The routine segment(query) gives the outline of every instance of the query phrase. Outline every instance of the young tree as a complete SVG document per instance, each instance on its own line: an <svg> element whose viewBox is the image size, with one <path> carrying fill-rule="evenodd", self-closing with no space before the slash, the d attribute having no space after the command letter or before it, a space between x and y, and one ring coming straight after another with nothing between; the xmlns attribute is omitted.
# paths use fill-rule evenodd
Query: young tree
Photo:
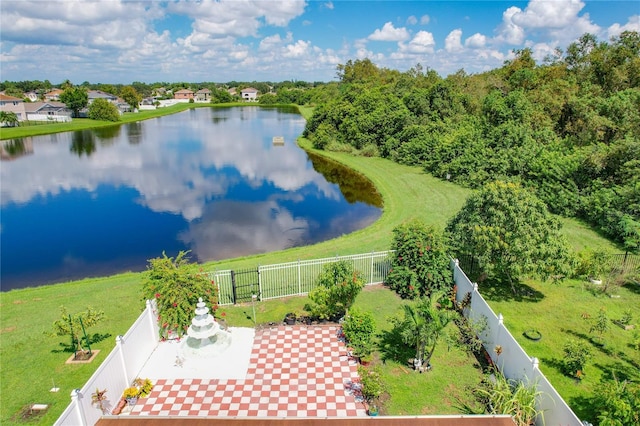
<svg viewBox="0 0 640 426"><path fill-rule="evenodd" d="M414 304L407 304L403 305L403 317L393 319L395 328L400 334L403 340L406 344L414 346L416 350L415 366L428 366L437 344L445 329L449 323L457 314L453 311L442 309L439 305L439 301L446 296L444 292L434 292L427 298L423 298Z"/></svg>
<svg viewBox="0 0 640 426"><path fill-rule="evenodd" d="M196 304L201 297L214 313L217 308L217 289L213 281L210 281L206 275L198 273L194 273L193 266L189 263L188 252L182 251L175 258L167 257L164 252L162 257L150 259L147 274L143 282L142 291L143 299L156 299L161 338L167 338L170 334L180 337L184 335L193 317Z"/></svg>
<svg viewBox="0 0 640 426"><path fill-rule="evenodd" d="M8 127L14 127L19 125L19 121L17 116L15 112L12 112L0 111L0 123L7 126Z"/></svg>
<svg viewBox="0 0 640 426"><path fill-rule="evenodd" d="M434 228L416 220L396 227L393 231L393 240L391 248L394 252L391 264L392 268L384 283L404 298L414 298L427 295L435 291L447 289L452 286L452 274L450 269L448 252L449 248L445 236Z"/></svg>
<svg viewBox="0 0 640 426"><path fill-rule="evenodd" d="M478 259L485 272L506 278L515 293L515 284L520 277L527 275L534 275L543 278L567 276L571 271L569 246L566 240L560 233L561 224L548 211L545 204L529 191L514 183L496 181L487 185L469 198L457 215L450 220L446 229L451 236L452 245L457 254L472 254Z"/></svg>
<svg viewBox="0 0 640 426"><path fill-rule="evenodd" d="M112 103L105 99L99 98L95 99L89 107L89 112L88 117L94 120L115 121L120 121L120 114L117 107Z"/></svg>
<svg viewBox="0 0 640 426"><path fill-rule="evenodd" d="M142 100L142 96L131 86L126 86L121 89L120 95L125 102L131 106L132 110L137 109L139 105Z"/></svg>
<svg viewBox="0 0 640 426"><path fill-rule="evenodd" d="M87 106L88 102L88 94L85 88L79 87L68 86L60 96L60 101L64 103L69 109L73 111L73 117L78 117L81 109Z"/></svg>
<svg viewBox="0 0 640 426"><path fill-rule="evenodd" d="M84 334L87 329L96 325L104 319L104 312L95 310L91 307L87 307L86 311L75 314L69 314L65 306L60 306L60 318L53 323L53 331L45 334L56 336L71 336L71 342L76 355L80 352L84 352L84 348L82 342ZM85 341L89 345L89 341Z"/></svg>
<svg viewBox="0 0 640 426"><path fill-rule="evenodd" d="M364 286L364 280L360 272L355 270L352 263L347 261L339 261L325 265L317 280L317 285L309 294L310 304L305 305L305 310L308 310L314 316L324 319L334 318L347 313L357 296Z"/></svg>

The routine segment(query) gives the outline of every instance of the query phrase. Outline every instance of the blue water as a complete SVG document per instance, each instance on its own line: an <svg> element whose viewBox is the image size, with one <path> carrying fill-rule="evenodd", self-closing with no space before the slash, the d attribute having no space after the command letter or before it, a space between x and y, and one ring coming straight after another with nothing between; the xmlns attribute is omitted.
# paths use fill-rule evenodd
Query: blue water
<svg viewBox="0 0 640 426"><path fill-rule="evenodd" d="M92 131L82 131L5 141L1 166L0 284L2 291L126 271L144 271L148 259L162 255L163 250L172 257L180 250L191 250L192 260L208 261L276 250L323 241L367 226L379 217L381 210L369 201L346 202L338 185L330 183L314 169L305 152L294 144L304 127L304 121L298 114L279 109L246 107L222 109L201 108L155 119ZM285 146L273 146L273 136L285 136Z"/></svg>

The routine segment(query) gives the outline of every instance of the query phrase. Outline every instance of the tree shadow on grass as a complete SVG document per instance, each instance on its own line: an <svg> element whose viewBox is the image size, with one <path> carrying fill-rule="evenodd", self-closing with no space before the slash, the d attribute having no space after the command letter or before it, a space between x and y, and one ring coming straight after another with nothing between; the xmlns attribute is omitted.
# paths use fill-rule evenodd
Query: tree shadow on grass
<svg viewBox="0 0 640 426"><path fill-rule="evenodd" d="M65 343L59 342L60 349L54 349L50 352L55 353L75 353L76 349L76 346L69 343ZM96 333L88 336L90 345L100 342L112 336L110 333ZM85 343L83 339L82 345L86 347L86 341Z"/></svg>
<svg viewBox="0 0 640 426"><path fill-rule="evenodd" d="M636 365L626 365L619 361L617 361L611 364L607 364L593 363L596 367L600 368L603 373L601 378L604 380L614 380L614 376L620 381L627 380L636 382L640 380L640 371Z"/></svg>
<svg viewBox="0 0 640 426"><path fill-rule="evenodd" d="M567 402L578 418L584 420L597 424L597 417L598 413L594 409L593 399L585 396L581 395L579 396L570 397Z"/></svg>
<svg viewBox="0 0 640 426"><path fill-rule="evenodd" d="M495 301L511 301L536 303L541 301L545 297L543 293L521 282L514 283L515 290L515 294L510 285L506 280L502 280L498 278L493 278L495 279L488 280L479 285L479 289L482 295L487 299Z"/></svg>
<svg viewBox="0 0 640 426"><path fill-rule="evenodd" d="M383 331L378 335L379 339L378 347L382 361L385 362L389 360L395 361L404 365L407 361L407 360L415 357L415 353L414 349L408 346L403 342L399 332L395 329Z"/></svg>
<svg viewBox="0 0 640 426"><path fill-rule="evenodd" d="M564 375L563 369L563 365L562 361L556 358L551 358L541 357L540 360L545 366L545 367L549 367L554 369L561 374Z"/></svg>

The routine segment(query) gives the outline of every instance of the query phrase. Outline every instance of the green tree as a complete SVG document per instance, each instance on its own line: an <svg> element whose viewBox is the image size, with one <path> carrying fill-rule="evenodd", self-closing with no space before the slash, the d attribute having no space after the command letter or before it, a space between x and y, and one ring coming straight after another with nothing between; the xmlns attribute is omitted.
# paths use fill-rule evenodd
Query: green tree
<svg viewBox="0 0 640 426"><path fill-rule="evenodd" d="M68 86L60 96L60 101L64 103L73 113L73 117L79 117L79 111L87 106L88 102L88 94L86 89L82 87L78 87Z"/></svg>
<svg viewBox="0 0 640 426"><path fill-rule="evenodd" d="M261 95L258 101L260 103L258 104L267 105L272 105L277 103L277 99L275 94L270 93L266 93L262 95Z"/></svg>
<svg viewBox="0 0 640 426"><path fill-rule="evenodd" d="M134 87L130 86L126 86L121 89L120 95L125 102L131 106L132 110L137 109L139 105L142 100L142 96L138 93Z"/></svg>
<svg viewBox="0 0 640 426"><path fill-rule="evenodd" d="M314 316L324 319L335 318L347 313L357 296L364 286L364 280L361 273L355 270L352 263L344 260L325 265L316 282L316 287L309 294L310 303L305 306L305 310L309 311Z"/></svg>
<svg viewBox="0 0 640 426"><path fill-rule="evenodd" d="M457 254L470 254L476 257L485 271L491 275L496 275L507 280L515 293L515 284L518 279L526 275L533 275L546 279L550 277L560 278L569 275L571 268L569 246L566 240L560 233L561 224L548 211L545 204L529 191L523 188L519 184L497 181L488 184L478 192L469 197L459 213L449 221L446 230L451 236L452 245Z"/></svg>
<svg viewBox="0 0 640 426"><path fill-rule="evenodd" d="M2 123L2 125L6 125L8 127L14 127L19 125L19 121L17 116L15 112L12 112L0 111L0 123Z"/></svg>
<svg viewBox="0 0 640 426"><path fill-rule="evenodd" d="M117 107L112 103L105 99L99 98L95 99L89 107L88 117L94 120L115 121L120 121L120 113Z"/></svg>
<svg viewBox="0 0 640 426"><path fill-rule="evenodd" d="M214 282L205 275L194 271L194 265L189 263L188 252L182 251L175 258L167 257L164 252L162 257L150 259L142 287L142 295L143 299L156 301L160 328L159 332L162 339L171 336L180 337L184 335L194 315L195 308L199 298L206 302L214 313L218 306L217 289Z"/></svg>
<svg viewBox="0 0 640 426"><path fill-rule="evenodd" d="M82 344L84 333L87 329L96 325L104 319L104 312L95 310L91 307L87 307L86 311L75 314L69 314L65 306L60 306L60 318L53 323L53 331L45 334L57 336L71 336L71 344L77 356L78 352L84 352L84 348ZM85 342L88 346L90 343L88 336Z"/></svg>
<svg viewBox="0 0 640 426"><path fill-rule="evenodd" d="M346 339L354 349L357 356L364 357L369 356L373 349L373 340L375 332L375 320L372 313L359 310L358 308L352 308L346 316L342 324L342 329Z"/></svg>
<svg viewBox="0 0 640 426"><path fill-rule="evenodd" d="M432 292L451 288L453 282L448 252L450 248L444 235L433 227L425 225L422 221L415 220L398 226L393 231L393 239L391 247L394 251L391 263L392 268L385 281L386 285L404 298L414 298L431 294Z"/></svg>
<svg viewBox="0 0 640 426"><path fill-rule="evenodd" d="M395 331L399 332L404 343L412 346L416 349L415 366L428 366L437 344L445 329L451 320L457 315L455 311L442 309L440 306L440 300L447 297L445 292L434 292L427 298L422 298L416 303L408 303L403 305L403 316L392 319Z"/></svg>
<svg viewBox="0 0 640 426"><path fill-rule="evenodd" d="M593 411L598 414L599 425L614 426L636 425L640 424L640 384L629 380L620 380L614 375L613 380L607 380L603 381L592 399Z"/></svg>

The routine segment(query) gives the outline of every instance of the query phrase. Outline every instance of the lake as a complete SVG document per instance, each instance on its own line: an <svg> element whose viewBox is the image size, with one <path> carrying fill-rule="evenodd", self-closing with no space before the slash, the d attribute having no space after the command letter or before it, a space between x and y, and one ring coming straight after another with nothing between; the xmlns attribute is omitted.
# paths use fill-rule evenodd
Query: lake
<svg viewBox="0 0 640 426"><path fill-rule="evenodd" d="M363 228L374 222L381 214L381 201L373 187L357 173L317 156L309 155L294 143L305 127L305 121L294 109L253 107L198 108L159 118L104 128L2 141L0 227L1 260L0 283L2 291L78 279L146 269L148 259L163 255L174 256L181 250L190 250L192 260L202 262L236 257L317 243Z"/></svg>

